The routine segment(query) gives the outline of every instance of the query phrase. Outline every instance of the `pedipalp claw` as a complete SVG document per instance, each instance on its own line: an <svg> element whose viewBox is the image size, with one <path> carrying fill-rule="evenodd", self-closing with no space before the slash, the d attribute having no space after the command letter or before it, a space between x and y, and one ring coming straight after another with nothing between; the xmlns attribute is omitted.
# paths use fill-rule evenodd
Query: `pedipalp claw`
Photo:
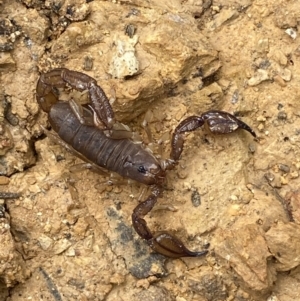
<svg viewBox="0 0 300 301"><path fill-rule="evenodd" d="M187 257L197 257L202 256L208 253L208 250L198 251L191 251L185 247L185 246L182 241L177 238L174 236L166 232L160 232L155 234L154 233L154 237L148 241L149 246L156 252L165 256L174 258Z"/></svg>
<svg viewBox="0 0 300 301"><path fill-rule="evenodd" d="M211 132L218 134L225 134L233 132L239 128L247 131L254 137L256 137L256 133L245 123L237 118L233 115L227 112L215 110L212 110L202 114L203 119L207 121L208 126Z"/></svg>

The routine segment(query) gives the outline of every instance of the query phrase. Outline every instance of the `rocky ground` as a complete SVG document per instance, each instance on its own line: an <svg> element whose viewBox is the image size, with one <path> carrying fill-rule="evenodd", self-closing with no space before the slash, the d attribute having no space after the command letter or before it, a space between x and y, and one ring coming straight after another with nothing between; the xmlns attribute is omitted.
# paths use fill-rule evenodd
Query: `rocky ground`
<svg viewBox="0 0 300 301"><path fill-rule="evenodd" d="M0 300L137 300L216 301L220 300L287 301L300 299L300 177L300 115L299 111L300 51L298 29L300 18L299 1L225 0L151 0L94 1L72 0L0 0L0 173ZM224 110L234 114L252 127L257 134L257 140L243 130L221 136L213 135L204 127L187 135L184 152L176 169L168 173L166 189L159 204L175 206L176 212L157 207L146 218L151 231L167 230L177 234L191 250L209 249L206 257L169 259L152 252L133 230L131 223L131 213L142 197L146 198L149 191L142 193L144 185L123 181L111 186L106 183L110 179L88 170L73 171L82 161L45 136L42 126L50 130L47 114L41 111L36 101L36 84L40 74L57 67L64 67L86 73L96 79L109 98L118 121L128 124L158 155L167 158L170 151L170 134L182 119L212 109ZM61 91L61 99L75 98L79 101L86 101L86 92ZM150 142L141 125L146 113L155 144ZM5 192L21 193L7 200Z"/></svg>

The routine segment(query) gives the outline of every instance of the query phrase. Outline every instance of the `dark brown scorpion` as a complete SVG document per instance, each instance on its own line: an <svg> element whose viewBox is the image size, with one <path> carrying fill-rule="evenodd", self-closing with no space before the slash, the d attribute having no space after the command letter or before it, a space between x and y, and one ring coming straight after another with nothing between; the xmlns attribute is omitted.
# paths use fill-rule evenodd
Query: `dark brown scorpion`
<svg viewBox="0 0 300 301"><path fill-rule="evenodd" d="M86 162L90 163L98 168L113 171L123 176L151 186L152 190L151 195L134 209L132 216L132 222L135 230L141 238L145 239L150 247L156 252L169 257L194 257L206 254L207 250L193 252L187 249L181 240L167 232L152 233L148 227L144 218L152 209L162 193L166 171L174 168L178 161L183 150L184 138L184 133L196 130L206 122L211 132L219 134L231 133L239 128L246 130L256 137L255 132L246 124L227 112L214 110L208 111L199 116L191 116L183 120L176 128L172 136L170 159L160 161L139 144L134 143L131 139L113 136L119 131L114 128L115 122L113 110L105 93L93 78L83 73L69 70L65 68L58 68L41 75L37 84L37 100L42 109L47 113L52 128L57 134L55 139L61 144ZM82 91L87 90L89 97L89 106L80 106L73 98L66 102L59 100L57 89L68 87Z"/></svg>

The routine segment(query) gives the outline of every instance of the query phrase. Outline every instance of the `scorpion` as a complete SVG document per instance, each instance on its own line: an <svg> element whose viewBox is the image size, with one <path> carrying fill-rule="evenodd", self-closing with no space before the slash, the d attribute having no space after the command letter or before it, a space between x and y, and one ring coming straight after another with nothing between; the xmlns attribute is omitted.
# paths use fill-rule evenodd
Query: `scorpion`
<svg viewBox="0 0 300 301"><path fill-rule="evenodd" d="M206 254L208 250L194 251L189 250L180 239L166 231L152 233L147 225L145 217L153 208L162 193L167 170L174 169L179 160L183 149L185 133L193 131L201 127L206 123L210 131L217 134L225 134L233 132L239 128L248 131L252 136L256 137L255 133L248 125L229 113L217 110L210 110L199 116L191 116L181 121L172 134L171 143L171 150L169 158L164 160L158 159L144 147L121 133L125 131L117 128L113 110L106 95L95 79L84 73L63 68L57 68L40 75L36 89L36 99L42 110L48 114L48 119L54 133L50 135L54 140L93 167L99 170L109 170L117 173L122 176L150 186L151 193L146 200L139 203L132 212L132 223L135 230L140 237L145 240L153 251L168 257L176 258L183 257L198 257ZM87 105L81 105L72 98L67 101L59 100L58 88L70 87L81 92L87 90L89 101Z"/></svg>

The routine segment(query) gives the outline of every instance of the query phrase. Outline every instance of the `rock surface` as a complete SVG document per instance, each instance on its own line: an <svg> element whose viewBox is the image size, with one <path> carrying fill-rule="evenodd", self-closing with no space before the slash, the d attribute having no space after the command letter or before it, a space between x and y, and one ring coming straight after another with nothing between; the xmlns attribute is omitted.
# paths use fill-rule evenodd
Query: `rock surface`
<svg viewBox="0 0 300 301"><path fill-rule="evenodd" d="M0 5L0 189L4 192L21 192L21 199L5 201L5 213L0 220L0 300L37 300L142 300L210 301L223 300L246 301L297 300L299 293L299 225L300 221L299 172L300 168L299 151L300 108L299 103L300 57L299 36L286 33L297 32L299 9L298 1L173 0L159 1L124 0L120 1L50 0L2 0ZM199 115L212 108L234 113L256 131L259 139L255 140L248 133L240 131L224 136L211 135L205 127L186 136L185 148L178 166L168 173L166 189L159 203L167 206L155 208L146 218L151 231L172 230L191 250L209 249L209 254L199 258L167 259L151 252L147 244L132 230L131 215L134 207L151 192L143 192L143 185L114 178L116 185L108 185L109 176L78 168L81 161L44 135L41 126L50 130L46 114L39 109L35 96L36 83L41 73L57 67L64 67L86 73L96 79L109 98L118 120L129 125L155 153L167 158L170 151L170 134L181 120L191 115ZM86 92L60 91L61 99L77 98L81 103L87 101ZM150 143L141 126L146 112L154 143ZM174 206L178 211L161 210Z"/></svg>
<svg viewBox="0 0 300 301"><path fill-rule="evenodd" d="M1 284L0 287L0 291L2 291L3 287L12 287L19 283L23 283L30 275L30 271L26 266L24 261L21 255L18 251L12 235L10 231L10 224L9 215L5 211L4 205L0 203L0 239L1 243L0 254L0 280Z"/></svg>

